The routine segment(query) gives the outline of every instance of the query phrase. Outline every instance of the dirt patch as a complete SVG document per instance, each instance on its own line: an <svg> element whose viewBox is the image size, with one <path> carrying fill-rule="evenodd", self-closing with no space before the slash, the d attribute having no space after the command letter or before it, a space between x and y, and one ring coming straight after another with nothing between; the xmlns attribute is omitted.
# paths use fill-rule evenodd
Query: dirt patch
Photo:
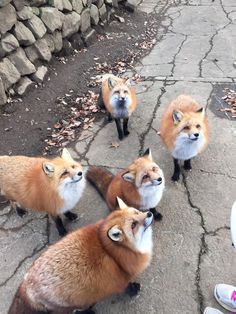
<svg viewBox="0 0 236 314"><path fill-rule="evenodd" d="M52 133L57 131L58 127L58 123L68 123L73 116L73 108L78 111L83 110L84 104L75 100L79 97L84 97L89 91L95 94L99 92L99 87L95 84L91 83L91 77L95 76L108 71L119 74L133 66L136 61L142 56L149 52L153 44L151 40L155 37L157 30L158 20L155 15L148 16L142 12L130 13L123 11L117 13L125 18L125 23L121 23L114 18L110 24L104 28L104 34L98 34L98 40L87 49L82 50L69 57L63 58L56 58L55 56L49 66L49 76L47 82L41 86L34 88L29 92L22 99L18 98L13 99L13 102L6 107L6 112L0 115L0 132L1 136L0 149L0 155L8 154L39 155L45 152L46 140L50 141ZM74 133L70 140L73 140L83 127L86 116L81 115L80 123L74 127ZM95 111L88 115L90 120L94 115L98 119L101 116ZM48 153L55 153L55 146L54 149L48 151ZM59 146L68 143L61 141Z"/></svg>

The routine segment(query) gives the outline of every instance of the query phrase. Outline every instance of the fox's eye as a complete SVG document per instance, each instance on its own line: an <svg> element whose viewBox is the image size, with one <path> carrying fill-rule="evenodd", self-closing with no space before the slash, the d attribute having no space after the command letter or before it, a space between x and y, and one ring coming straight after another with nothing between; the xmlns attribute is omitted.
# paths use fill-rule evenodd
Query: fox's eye
<svg viewBox="0 0 236 314"><path fill-rule="evenodd" d="M119 91L115 91L115 94L120 94L120 92Z"/></svg>
<svg viewBox="0 0 236 314"><path fill-rule="evenodd" d="M197 124L196 127L197 128L199 129L201 127L200 124Z"/></svg>
<svg viewBox="0 0 236 314"><path fill-rule="evenodd" d="M143 178L143 180L149 179L149 175L144 175Z"/></svg>
<svg viewBox="0 0 236 314"><path fill-rule="evenodd" d="M155 172L159 171L158 170L158 167L154 167L151 169Z"/></svg>
<svg viewBox="0 0 236 314"><path fill-rule="evenodd" d="M71 166L73 170L74 169L77 167L74 165Z"/></svg>
<svg viewBox="0 0 236 314"><path fill-rule="evenodd" d="M124 90L124 93L128 93L128 90Z"/></svg>
<svg viewBox="0 0 236 314"><path fill-rule="evenodd" d="M138 222L137 221L133 221L131 227L133 229L137 226Z"/></svg>
<svg viewBox="0 0 236 314"><path fill-rule="evenodd" d="M186 126L182 129L186 130L190 130L190 127L188 126Z"/></svg>
<svg viewBox="0 0 236 314"><path fill-rule="evenodd" d="M66 169L61 175L61 177L68 175L69 173Z"/></svg>

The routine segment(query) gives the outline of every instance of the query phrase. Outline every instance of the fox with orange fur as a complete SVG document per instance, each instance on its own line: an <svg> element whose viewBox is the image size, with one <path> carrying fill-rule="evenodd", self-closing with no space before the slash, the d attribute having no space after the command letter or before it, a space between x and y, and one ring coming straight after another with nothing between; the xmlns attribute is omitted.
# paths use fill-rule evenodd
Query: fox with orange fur
<svg viewBox="0 0 236 314"><path fill-rule="evenodd" d="M118 196L124 200L129 206L132 206L142 211L149 210L153 213L155 220L161 220L162 216L155 208L161 200L165 184L164 176L161 169L153 160L151 150L147 149L143 156L137 159L124 170L114 175L109 171L103 168L95 167L94 166L89 168L86 174L88 181L93 184L105 200L111 212L117 208L117 202L116 197Z"/></svg>
<svg viewBox="0 0 236 314"><path fill-rule="evenodd" d="M98 101L98 106L103 109L104 107L108 114L108 121L110 122L114 117L116 125L119 139L122 140L125 136L129 136L128 125L129 118L136 107L136 93L134 89L130 85L129 79L125 79L117 77L111 74L112 75L105 75L102 82L102 86L100 94ZM121 119L123 119L123 128L122 130L121 123Z"/></svg>
<svg viewBox="0 0 236 314"><path fill-rule="evenodd" d="M204 150L208 143L208 120L205 113L205 109L189 96L181 95L171 102L163 116L160 129L160 135L164 143L171 152L174 162L174 172L172 178L173 181L178 181L180 176L180 168L178 160L184 160L184 170L191 170L191 159Z"/></svg>
<svg viewBox="0 0 236 314"><path fill-rule="evenodd" d="M80 313L94 314L90 307L99 301L116 293L120 293L126 290L130 296L136 295L140 289L140 283L131 282L150 264L152 253L152 232L151 225L153 218L152 212L143 213L134 208L129 207L118 197L118 202L120 209L113 212L105 219L72 232L55 244L49 247L34 263L25 276L16 294L8 314L36 314L48 312L58 314L72 314L73 310L80 309Z"/></svg>
<svg viewBox="0 0 236 314"><path fill-rule="evenodd" d="M16 209L18 214L21 216L25 214L24 208L30 208L39 211L46 212L51 215L55 222L59 233L62 236L66 234L66 230L60 217L62 213L70 220L75 220L78 216L70 211L75 207L82 195L85 185L85 181L82 166L72 158L68 150L64 148L61 156L53 159L40 158L21 156L0 156L0 193L10 200L12 207Z"/></svg>

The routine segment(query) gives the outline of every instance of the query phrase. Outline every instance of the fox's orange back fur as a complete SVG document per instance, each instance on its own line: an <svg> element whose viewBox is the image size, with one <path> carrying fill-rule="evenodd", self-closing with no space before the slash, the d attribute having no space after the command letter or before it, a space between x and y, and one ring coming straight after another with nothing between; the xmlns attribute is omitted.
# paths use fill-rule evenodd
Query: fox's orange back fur
<svg viewBox="0 0 236 314"><path fill-rule="evenodd" d="M0 191L8 200L15 201L25 208L30 208L39 211L44 211L54 216L58 214L57 210L63 206L63 200L58 193L58 188L60 183L64 178L63 173L67 168L68 172L65 176L70 176L79 169L82 169L81 165L72 159L68 159L60 157L50 160L51 159L20 156L0 156ZM47 175L43 169L43 165L47 163L54 166L54 171L52 175Z"/></svg>
<svg viewBox="0 0 236 314"><path fill-rule="evenodd" d="M150 239L149 248L145 251L141 252L136 246L136 242L135 237L139 237L138 232L141 225L147 217L147 213L143 213L131 208L124 208L111 213L106 219L84 227L71 233L55 244L49 247L34 263L25 276L11 307L9 314L18 314L14 310L16 302L19 302L19 296L26 304L30 304L33 309L42 310L51 309L58 313L64 309L71 309L71 314L73 309L85 309L99 301L115 293L120 293L127 287L128 283L144 270L149 265L151 257L152 251L151 229L144 232L147 236L145 243ZM131 229L132 221L138 221L137 230ZM110 236L111 232L114 236L115 241L111 240ZM119 238L116 242L117 232Z"/></svg>
<svg viewBox="0 0 236 314"><path fill-rule="evenodd" d="M113 75L107 75L104 79L102 83L102 94L103 100L106 110L112 114L113 110L112 106L111 105L111 98L117 91L121 97L128 95L131 99L131 104L129 108L129 113L131 114L135 109L137 104L136 101L136 93L134 89L130 86L127 85L127 79L120 78ZM109 87L108 80L110 77L115 82L115 86L112 89Z"/></svg>
<svg viewBox="0 0 236 314"><path fill-rule="evenodd" d="M208 120L206 116L201 113L196 112L203 107L194 100L194 99L189 96L185 95L180 95L174 100L170 103L162 118L160 129L160 135L163 141L169 150L172 150L175 144L176 137L177 137L180 131L182 131L185 126L188 126L190 129L185 131L195 133L197 130L196 125L200 125L200 126L203 131L206 140L205 145L202 149L204 149L208 142L209 133L208 124ZM183 118L180 123L176 126L173 120L173 111L179 111L183 113Z"/></svg>

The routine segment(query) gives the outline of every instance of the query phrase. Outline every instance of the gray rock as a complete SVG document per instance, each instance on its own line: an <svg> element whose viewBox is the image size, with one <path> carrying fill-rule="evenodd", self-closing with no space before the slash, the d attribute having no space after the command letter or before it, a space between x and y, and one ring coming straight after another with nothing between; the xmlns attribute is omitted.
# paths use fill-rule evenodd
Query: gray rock
<svg viewBox="0 0 236 314"><path fill-rule="evenodd" d="M84 34L83 35L83 39L86 44L87 47L91 45L94 41L95 43L96 37L96 31L93 29L91 29L91 30L87 32Z"/></svg>
<svg viewBox="0 0 236 314"><path fill-rule="evenodd" d="M9 33L7 33L2 37L0 45L0 52L1 50L4 54L4 56L15 50L19 47L19 43L15 37L15 36Z"/></svg>
<svg viewBox="0 0 236 314"><path fill-rule="evenodd" d="M4 105L7 101L7 97L5 93L3 82L0 76L0 105Z"/></svg>
<svg viewBox="0 0 236 314"><path fill-rule="evenodd" d="M95 4L96 4L96 5L99 9L103 6L104 2L104 0L97 0Z"/></svg>
<svg viewBox="0 0 236 314"><path fill-rule="evenodd" d="M100 9L99 7L99 13L100 17L103 21L106 20L107 10L106 11L106 6L104 3L101 7Z"/></svg>
<svg viewBox="0 0 236 314"><path fill-rule="evenodd" d="M105 0L105 4L112 6L112 0Z"/></svg>
<svg viewBox="0 0 236 314"><path fill-rule="evenodd" d="M35 15L32 15L34 16L30 19L26 21L26 26L31 30L34 35L36 39L40 39L41 38L45 35L46 31L46 28L42 21L41 22L40 18Z"/></svg>
<svg viewBox="0 0 236 314"><path fill-rule="evenodd" d="M18 82L16 87L15 90L17 94L21 96L21 95L25 94L28 89L33 85L33 82L27 77L22 77L19 82Z"/></svg>
<svg viewBox="0 0 236 314"><path fill-rule="evenodd" d="M61 51L59 55L62 56L69 56L73 53L73 49L72 45L69 41L69 40L65 38L64 40L63 38L63 46Z"/></svg>
<svg viewBox="0 0 236 314"><path fill-rule="evenodd" d="M34 15L39 16L40 15L40 11L38 7L31 7L33 12L33 14L36 14Z"/></svg>
<svg viewBox="0 0 236 314"><path fill-rule="evenodd" d="M99 11L96 5L92 4L90 9L91 23L93 25L97 25L99 21Z"/></svg>
<svg viewBox="0 0 236 314"><path fill-rule="evenodd" d="M78 50L84 48L84 43L83 41L80 33L76 33L72 35L69 40L70 40L70 42L73 48Z"/></svg>
<svg viewBox="0 0 236 314"><path fill-rule="evenodd" d="M5 6L11 2L11 0L0 0L0 7L4 7Z"/></svg>
<svg viewBox="0 0 236 314"><path fill-rule="evenodd" d="M67 12L71 12L72 10L72 5L69 0L62 0L63 6L63 11Z"/></svg>
<svg viewBox="0 0 236 314"><path fill-rule="evenodd" d="M17 51L8 56L9 59L14 65L20 73L22 76L31 74L35 72L36 71L35 67L29 60L26 55L24 50L21 47L17 49Z"/></svg>
<svg viewBox="0 0 236 314"><path fill-rule="evenodd" d="M48 71L47 67L42 65L43 66L38 67L37 71L30 77L34 80L34 81L38 83L42 83L43 82Z"/></svg>
<svg viewBox="0 0 236 314"><path fill-rule="evenodd" d="M79 14L82 12L83 8L83 4L82 0L71 0L72 7L74 11L75 11Z"/></svg>
<svg viewBox="0 0 236 314"><path fill-rule="evenodd" d="M24 6L22 10L18 11L17 14L18 20L26 20L32 18L33 14L33 12L32 8L28 6Z"/></svg>
<svg viewBox="0 0 236 314"><path fill-rule="evenodd" d="M52 38L54 42L54 52L58 52L61 51L61 50L63 46L62 36L61 32L57 31L52 34Z"/></svg>
<svg viewBox="0 0 236 314"><path fill-rule="evenodd" d="M91 24L90 23L90 10L91 9L87 8L83 10L81 16L80 29L82 33L84 33L89 29Z"/></svg>
<svg viewBox="0 0 236 314"><path fill-rule="evenodd" d="M35 47L40 59L48 62L50 61L52 56L51 53L51 52L47 44L47 41L44 39L39 39L35 42L34 47Z"/></svg>
<svg viewBox="0 0 236 314"><path fill-rule="evenodd" d="M63 38L68 37L77 32L78 32L80 25L80 15L75 12L71 12L73 13L65 14L64 19L62 30L62 36Z"/></svg>
<svg viewBox="0 0 236 314"><path fill-rule="evenodd" d="M46 25L47 29L50 33L53 33L56 29L60 29L62 28L63 18L63 14L56 8L46 7L42 7L41 10L41 19L44 23Z"/></svg>
<svg viewBox="0 0 236 314"><path fill-rule="evenodd" d="M36 48L34 46L30 46L26 48L25 47L25 51L26 55L30 61L34 64L35 64L35 62L39 59L39 55Z"/></svg>
<svg viewBox="0 0 236 314"><path fill-rule="evenodd" d="M16 68L11 62L8 58L4 58L0 63L0 76L2 79L5 91L19 80L21 76L19 72Z"/></svg>
<svg viewBox="0 0 236 314"><path fill-rule="evenodd" d="M28 4L29 3L25 0L12 0L12 3L17 11L21 11L24 7L24 6Z"/></svg>
<svg viewBox="0 0 236 314"><path fill-rule="evenodd" d="M55 46L54 41L53 34L48 34L48 33L42 38L46 41L48 48L49 46L49 49L52 53L55 49Z"/></svg>
<svg viewBox="0 0 236 314"><path fill-rule="evenodd" d="M141 1L142 0L127 0L125 3L126 8L131 11L135 11L137 7Z"/></svg>
<svg viewBox="0 0 236 314"><path fill-rule="evenodd" d="M89 0L82 0L84 7L88 6L87 5L87 1Z"/></svg>
<svg viewBox="0 0 236 314"><path fill-rule="evenodd" d="M30 4L31 6L35 6L39 7L47 3L47 0L30 0Z"/></svg>
<svg viewBox="0 0 236 314"><path fill-rule="evenodd" d="M16 22L13 32L20 44L20 45L24 46L28 46L33 44L35 42L35 38L31 31L21 22Z"/></svg>
<svg viewBox="0 0 236 314"><path fill-rule="evenodd" d="M8 5L2 8L0 8L0 32L1 34L5 34L7 31L11 29L14 24L15 24L17 19L16 18L16 12L14 7L10 4L8 4Z"/></svg>
<svg viewBox="0 0 236 314"><path fill-rule="evenodd" d="M61 11L63 10L63 0L49 0L49 5L56 8Z"/></svg>

